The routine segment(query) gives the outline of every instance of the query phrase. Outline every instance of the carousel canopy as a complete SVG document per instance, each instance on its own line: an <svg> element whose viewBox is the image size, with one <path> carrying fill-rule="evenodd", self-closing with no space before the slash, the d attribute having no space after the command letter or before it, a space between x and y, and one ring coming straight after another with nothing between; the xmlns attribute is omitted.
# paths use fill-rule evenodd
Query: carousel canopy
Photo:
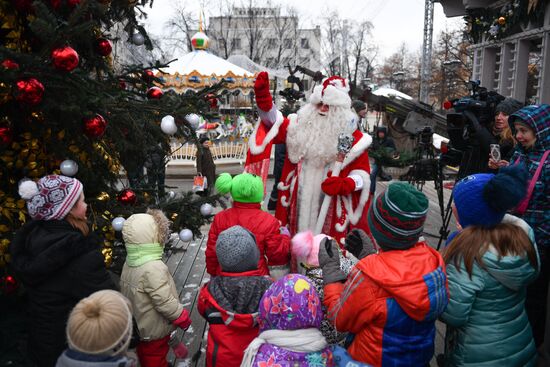
<svg viewBox="0 0 550 367"><path fill-rule="evenodd" d="M224 59L214 55L207 51L209 41L207 36L201 32L197 32L192 39L194 50L170 64L168 69L164 69L165 72L172 74L188 75L195 72L203 76L210 76L215 75L219 77L223 77L229 75L242 77L245 76L252 76L255 74Z"/></svg>

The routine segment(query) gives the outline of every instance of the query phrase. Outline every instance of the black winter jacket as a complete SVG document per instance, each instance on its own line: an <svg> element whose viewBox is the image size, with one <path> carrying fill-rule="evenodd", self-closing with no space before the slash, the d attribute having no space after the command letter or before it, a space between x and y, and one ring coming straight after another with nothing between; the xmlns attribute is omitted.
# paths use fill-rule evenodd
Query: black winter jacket
<svg viewBox="0 0 550 367"><path fill-rule="evenodd" d="M99 244L99 238L94 234L86 236L63 220L54 220L50 221L30 221L18 231L10 248L13 268L28 293L29 337L28 353L38 366L55 366L56 360L66 347L65 327L68 316L73 307L83 298L98 290L116 288L114 283L105 267Z"/></svg>

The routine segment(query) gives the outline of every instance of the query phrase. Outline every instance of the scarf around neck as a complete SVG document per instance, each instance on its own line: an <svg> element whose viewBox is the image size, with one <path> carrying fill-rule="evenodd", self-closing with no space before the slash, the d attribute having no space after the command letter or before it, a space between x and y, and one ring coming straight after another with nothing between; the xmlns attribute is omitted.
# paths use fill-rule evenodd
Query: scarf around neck
<svg viewBox="0 0 550 367"><path fill-rule="evenodd" d="M162 258L164 248L158 243L148 243L146 244L126 244L127 255L126 259L126 263L131 267L135 267L140 266L151 261L158 260Z"/></svg>
<svg viewBox="0 0 550 367"><path fill-rule="evenodd" d="M288 330L268 330L263 332L251 342L245 351L243 359L240 367L252 367L256 355L261 345L265 343L274 345L294 352L307 353L317 352L327 347L328 344L319 329L313 328L308 329Z"/></svg>

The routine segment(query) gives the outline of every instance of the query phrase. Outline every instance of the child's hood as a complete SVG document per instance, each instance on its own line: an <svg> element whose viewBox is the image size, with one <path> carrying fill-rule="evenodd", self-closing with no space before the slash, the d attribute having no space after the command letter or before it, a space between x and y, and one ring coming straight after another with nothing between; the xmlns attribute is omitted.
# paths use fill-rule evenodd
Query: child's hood
<svg viewBox="0 0 550 367"><path fill-rule="evenodd" d="M527 106L517 111L510 116L509 120L509 124L512 131L515 135L515 129L514 122L522 122L534 130L536 138L535 149L544 151L550 149L550 105L544 104L540 105L535 105Z"/></svg>
<svg viewBox="0 0 550 367"><path fill-rule="evenodd" d="M506 287L512 290L517 291L523 288L533 281L537 277L540 264L538 253L534 247L538 265L534 268L526 256L508 256L500 257L495 249L490 247L483 257L483 262L488 273ZM532 229L523 219L507 214L506 214L501 223L507 223L516 225L523 229L530 239L532 244L534 243L534 234Z"/></svg>
<svg viewBox="0 0 550 367"><path fill-rule="evenodd" d="M412 319L419 321L433 321L443 312L448 302L447 278L445 272L445 265L439 253L423 242L407 250L396 250L382 252L376 255L367 256L356 265L364 274L389 294L399 305Z"/></svg>
<svg viewBox="0 0 550 367"><path fill-rule="evenodd" d="M124 242L127 244L144 244L159 243L159 228L153 216L145 213L138 214L135 214L129 217L124 223L122 231Z"/></svg>

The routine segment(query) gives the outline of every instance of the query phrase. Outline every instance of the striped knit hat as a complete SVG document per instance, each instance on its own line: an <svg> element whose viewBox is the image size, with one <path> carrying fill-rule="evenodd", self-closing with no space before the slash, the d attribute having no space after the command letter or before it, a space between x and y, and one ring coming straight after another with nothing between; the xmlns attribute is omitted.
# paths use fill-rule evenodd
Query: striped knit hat
<svg viewBox="0 0 550 367"><path fill-rule="evenodd" d="M406 249L416 244L422 232L428 209L429 202L425 195L410 184L403 182L396 182L389 185L385 192L378 195L373 204L368 214L368 221L370 229L379 246L384 250L395 249Z"/></svg>
<svg viewBox="0 0 550 367"><path fill-rule="evenodd" d="M66 217L67 215L79 199L83 189L81 182L75 178L58 175L48 175L40 179L36 182L29 180L22 181L19 185L19 194L27 203L28 212L31 218L37 220L60 220Z"/></svg>

